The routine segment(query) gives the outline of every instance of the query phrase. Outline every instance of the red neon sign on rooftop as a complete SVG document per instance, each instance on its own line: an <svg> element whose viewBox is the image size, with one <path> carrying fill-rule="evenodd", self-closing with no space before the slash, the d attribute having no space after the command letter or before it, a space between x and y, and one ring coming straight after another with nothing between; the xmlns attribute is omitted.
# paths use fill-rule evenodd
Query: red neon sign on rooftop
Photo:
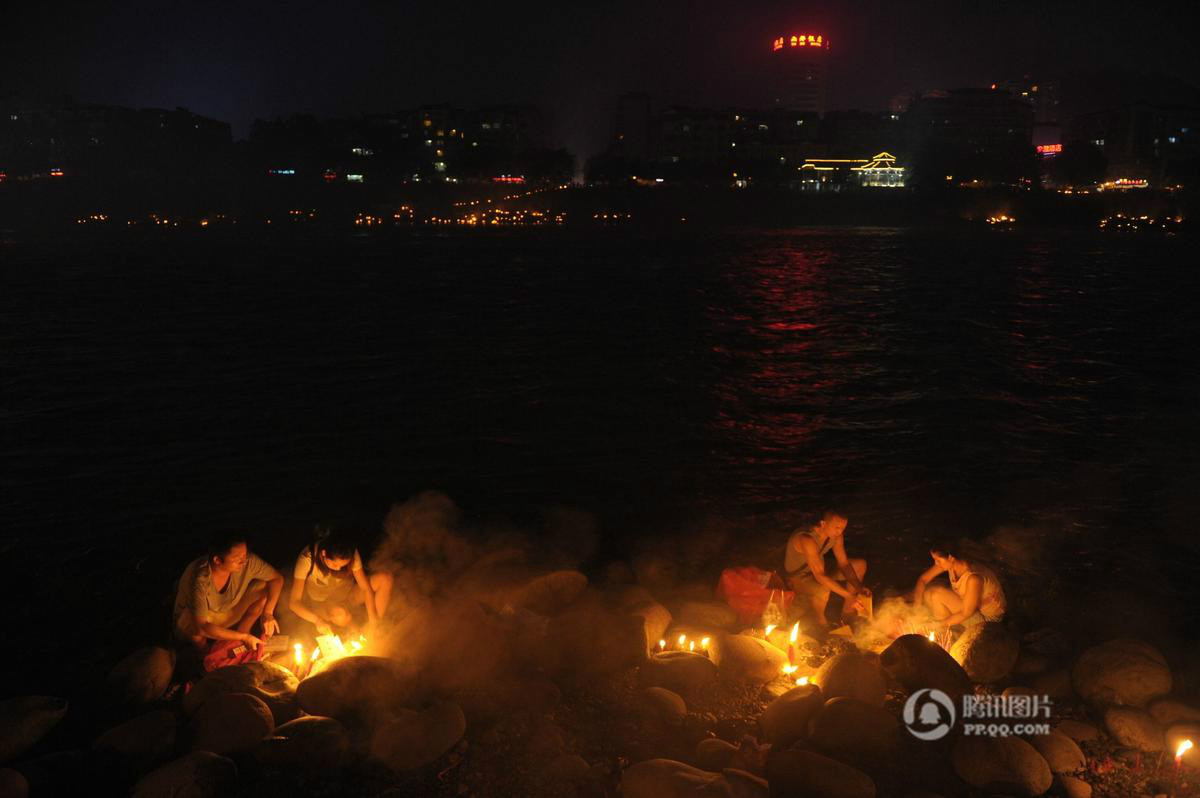
<svg viewBox="0 0 1200 798"><path fill-rule="evenodd" d="M776 38L773 42L773 50L776 51L789 47L807 47L828 48L828 40L824 39L823 35L813 34L797 34L789 36Z"/></svg>

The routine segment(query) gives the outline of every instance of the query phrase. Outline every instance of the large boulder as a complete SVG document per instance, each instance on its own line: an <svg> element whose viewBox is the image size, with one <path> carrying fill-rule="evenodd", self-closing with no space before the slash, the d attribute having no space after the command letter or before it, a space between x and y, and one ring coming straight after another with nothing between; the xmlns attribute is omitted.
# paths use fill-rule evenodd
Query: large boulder
<svg viewBox="0 0 1200 798"><path fill-rule="evenodd" d="M882 706L886 695L887 685L886 677L877 655L853 651L847 651L833 657L823 663L811 680L815 684L820 685L823 695L827 699L839 696L847 696L875 706Z"/></svg>
<svg viewBox="0 0 1200 798"><path fill-rule="evenodd" d="M709 772L719 772L730 765L734 758L739 752L739 747L722 739L713 737L703 739L697 744L693 760L696 767Z"/></svg>
<svg viewBox="0 0 1200 798"><path fill-rule="evenodd" d="M813 751L794 749L772 753L767 765L767 780L770 785L772 795L785 796L802 796L806 798L874 798L876 794L875 784L871 777L851 766Z"/></svg>
<svg viewBox="0 0 1200 798"><path fill-rule="evenodd" d="M1100 734L1099 730L1090 724L1072 719L1064 719L1055 726L1054 730L1068 737L1077 743L1099 739Z"/></svg>
<svg viewBox="0 0 1200 798"><path fill-rule="evenodd" d="M236 782L238 772L233 760L207 751L195 751L149 773L136 784L132 793L132 798L215 798L226 795Z"/></svg>
<svg viewBox="0 0 1200 798"><path fill-rule="evenodd" d="M796 741L807 738L810 721L822 707L825 701L821 688L814 683L795 687L776 698L768 705L759 719L760 738L777 749L786 748Z"/></svg>
<svg viewBox="0 0 1200 798"><path fill-rule="evenodd" d="M333 663L322 672L301 682L296 692L296 699L303 710L309 714L335 718L347 722L359 719L370 721L388 713L393 707L402 705L413 697L415 691L410 671L386 658L367 656L345 657Z"/></svg>
<svg viewBox="0 0 1200 798"><path fill-rule="evenodd" d="M527 565L519 557L501 562L484 561L461 578L455 588L458 593L472 597L496 612L508 608L529 610L543 616L553 616L580 597L588 584L587 576L577 571L567 570L544 572Z"/></svg>
<svg viewBox="0 0 1200 798"><path fill-rule="evenodd" d="M668 688L687 697L696 695L711 687L717 681L718 673L717 667L707 656L687 651L667 651L653 655L639 667L639 680L642 685Z"/></svg>
<svg viewBox="0 0 1200 798"><path fill-rule="evenodd" d="M884 708L844 696L830 698L813 717L810 726L810 741L817 751L878 777L891 773L897 765L897 758L901 745L901 726L895 716Z"/></svg>
<svg viewBox="0 0 1200 798"><path fill-rule="evenodd" d="M1106 730L1120 744L1147 752L1155 752L1165 750L1165 738L1164 729L1144 710L1133 707L1113 706L1104 711L1103 719Z"/></svg>
<svg viewBox="0 0 1200 798"><path fill-rule="evenodd" d="M1050 788L1053 777L1047 762L1033 746L1020 738L1010 737L965 736L956 741L952 753L952 761L955 772L965 782L974 788L1028 796L1040 796Z"/></svg>
<svg viewBox="0 0 1200 798"><path fill-rule="evenodd" d="M0 701L0 763L7 762L24 754L62 720L68 709L67 699L44 696L21 696Z"/></svg>
<svg viewBox="0 0 1200 798"><path fill-rule="evenodd" d="M255 695L270 707L276 725L287 723L300 715L301 711L295 700L299 680L291 670L272 662L260 661L221 667L209 673L192 687L183 700L184 712L191 716L208 700L217 695L233 693L243 693Z"/></svg>
<svg viewBox="0 0 1200 798"><path fill-rule="evenodd" d="M225 755L253 750L262 740L273 732L275 725L270 709L262 700L253 695L242 693L217 694L200 706L192 720L193 750L208 751L216 754Z"/></svg>
<svg viewBox="0 0 1200 798"><path fill-rule="evenodd" d="M950 697L956 706L960 706L963 695L972 691L971 681L963 667L941 646L918 634L906 634L897 638L880 654L880 665L909 692L926 688L937 689Z"/></svg>
<svg viewBox="0 0 1200 798"><path fill-rule="evenodd" d="M736 770L727 770L721 773L702 770L682 762L666 759L651 759L632 765L623 771L620 785L623 798L695 798L702 796L737 798L766 798L768 791L766 782L752 774Z"/></svg>
<svg viewBox="0 0 1200 798"><path fill-rule="evenodd" d="M686 702L676 693L661 687L647 687L641 693L638 708L641 716L652 725L675 727L681 727L687 714Z"/></svg>
<svg viewBox="0 0 1200 798"><path fill-rule="evenodd" d="M171 682L176 661L175 653L161 647L145 647L135 651L115 665L108 675L108 689L110 698L120 706L141 706L157 700L163 696Z"/></svg>
<svg viewBox="0 0 1200 798"><path fill-rule="evenodd" d="M961 636L951 645L950 654L962 667L972 681L988 684L1001 680L1011 673L1019 653L1019 640L1000 622L982 622L967 627Z"/></svg>
<svg viewBox="0 0 1200 798"><path fill-rule="evenodd" d="M1076 662L1072 674L1074 690L1083 699L1100 704L1115 704L1142 707L1155 698L1167 695L1172 690L1172 676L1166 660L1158 650L1143 641L1129 638L1118 638L1086 650Z"/></svg>
<svg viewBox="0 0 1200 798"><path fill-rule="evenodd" d="M1087 782L1079 778L1063 775L1058 778L1063 794L1068 798L1091 798L1093 793L1092 786Z"/></svg>
<svg viewBox="0 0 1200 798"><path fill-rule="evenodd" d="M421 711L399 709L390 721L381 725L374 735L369 749L373 758L397 771L406 771L423 767L437 760L457 744L466 733L466 719L459 705L451 701L440 701Z"/></svg>
<svg viewBox="0 0 1200 798"><path fill-rule="evenodd" d="M654 601L645 601L626 608L627 613L642 619L643 635L647 654L657 649L658 643L663 637L672 620L672 616L665 606Z"/></svg>
<svg viewBox="0 0 1200 798"><path fill-rule="evenodd" d="M1051 730L1048 734L1031 736L1029 740L1030 744L1044 757L1053 774L1065 774L1076 773L1086 767L1086 758L1076 742L1068 736L1058 731Z"/></svg>
<svg viewBox="0 0 1200 798"><path fill-rule="evenodd" d="M679 607L679 620L683 623L706 629L712 632L725 631L735 628L738 622L738 615L733 609L723 602L711 601L683 601Z"/></svg>
<svg viewBox="0 0 1200 798"><path fill-rule="evenodd" d="M306 716L295 719L276 728L274 734L261 742L255 753L257 758L266 765L283 769L318 770L336 767L343 763L351 747L350 735L345 726L335 719L326 717Z"/></svg>
<svg viewBox="0 0 1200 798"><path fill-rule="evenodd" d="M156 710L125 722L101 734L92 744L93 750L115 754L129 762L139 771L143 771L165 758L175 749L177 721L174 713L166 710Z"/></svg>
<svg viewBox="0 0 1200 798"><path fill-rule="evenodd" d="M589 600L578 602L561 613L554 622L550 639L551 647L546 653L544 667L552 673L570 678L583 679L600 677L637 666L647 658L645 619L610 608L598 601Z"/></svg>
<svg viewBox="0 0 1200 798"><path fill-rule="evenodd" d="M786 653L760 638L739 634L733 635L718 635L712 639L709 646L710 656L723 674L733 678L761 682L771 681L781 676L783 667L788 663Z"/></svg>
<svg viewBox="0 0 1200 798"><path fill-rule="evenodd" d="M1200 723L1200 709L1191 706L1170 698L1162 698L1151 702L1147 707L1148 712L1159 724L1165 728L1178 723L1185 722Z"/></svg>

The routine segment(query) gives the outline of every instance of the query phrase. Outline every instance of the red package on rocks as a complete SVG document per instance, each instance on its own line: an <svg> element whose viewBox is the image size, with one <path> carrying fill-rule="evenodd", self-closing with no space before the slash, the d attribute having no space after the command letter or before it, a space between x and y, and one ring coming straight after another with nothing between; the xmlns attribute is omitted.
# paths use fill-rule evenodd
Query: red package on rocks
<svg viewBox="0 0 1200 798"><path fill-rule="evenodd" d="M722 572L716 593L738 614L741 623L748 625L757 625L770 604L774 602L784 615L794 598L794 591L784 589L783 583L774 572L766 571L750 566L726 569Z"/></svg>

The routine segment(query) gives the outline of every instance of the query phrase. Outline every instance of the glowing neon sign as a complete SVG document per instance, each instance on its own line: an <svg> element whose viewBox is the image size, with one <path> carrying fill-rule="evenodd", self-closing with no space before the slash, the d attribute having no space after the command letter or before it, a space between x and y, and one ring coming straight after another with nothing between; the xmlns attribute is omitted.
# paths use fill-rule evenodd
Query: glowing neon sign
<svg viewBox="0 0 1200 798"><path fill-rule="evenodd" d="M788 47L809 47L828 48L828 42L824 39L823 35L805 34L799 34L786 37L779 37L774 40L772 46L774 52Z"/></svg>
<svg viewBox="0 0 1200 798"><path fill-rule="evenodd" d="M493 182L500 183L519 184L523 184L525 180L524 176L504 175L493 177Z"/></svg>
<svg viewBox="0 0 1200 798"><path fill-rule="evenodd" d="M1062 152L1062 145L1060 142L1059 144L1037 145L1036 150L1038 154L1054 154Z"/></svg>

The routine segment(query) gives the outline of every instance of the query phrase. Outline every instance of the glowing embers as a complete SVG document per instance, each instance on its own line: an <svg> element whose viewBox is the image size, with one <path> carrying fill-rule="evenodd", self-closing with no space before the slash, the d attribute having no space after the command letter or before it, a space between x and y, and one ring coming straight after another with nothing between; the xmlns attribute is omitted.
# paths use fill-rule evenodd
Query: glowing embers
<svg viewBox="0 0 1200 798"><path fill-rule="evenodd" d="M988 216L986 220L989 225L1004 227L1012 226L1016 222L1016 218L1003 213Z"/></svg>

